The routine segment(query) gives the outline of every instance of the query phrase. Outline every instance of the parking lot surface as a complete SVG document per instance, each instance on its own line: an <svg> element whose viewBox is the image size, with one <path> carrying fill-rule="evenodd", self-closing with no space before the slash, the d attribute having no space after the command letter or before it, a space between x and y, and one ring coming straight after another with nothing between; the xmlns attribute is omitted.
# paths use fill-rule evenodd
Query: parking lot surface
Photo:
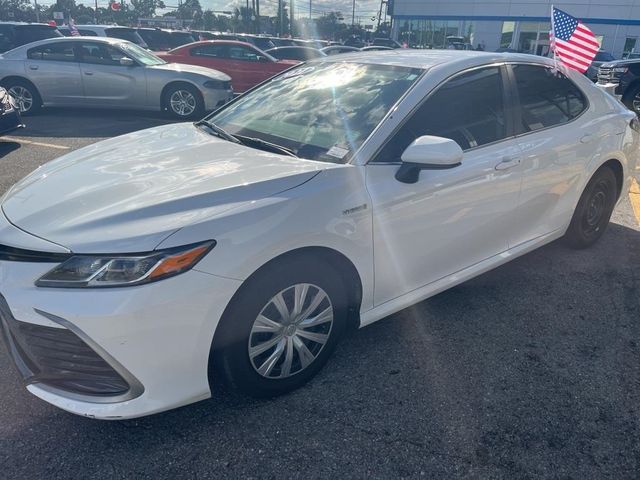
<svg viewBox="0 0 640 480"><path fill-rule="evenodd" d="M0 478L459 478L638 478L640 467L640 190L624 197L604 238L592 250L574 251L557 242L364 329L349 334L321 374L307 386L287 396L265 401L251 400L220 388L211 400L147 418L118 422L101 422L71 415L34 398L24 389L3 344L0 348ZM134 113L46 110L39 116L26 118L28 128L0 141L0 194L35 167L72 150L116 135L167 122L163 116Z"/></svg>

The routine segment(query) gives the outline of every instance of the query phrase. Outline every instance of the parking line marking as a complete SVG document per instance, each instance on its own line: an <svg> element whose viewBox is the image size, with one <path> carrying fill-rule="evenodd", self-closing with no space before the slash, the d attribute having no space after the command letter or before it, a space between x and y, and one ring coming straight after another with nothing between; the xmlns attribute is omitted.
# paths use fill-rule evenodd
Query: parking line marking
<svg viewBox="0 0 640 480"><path fill-rule="evenodd" d="M6 136L2 139L9 141L26 144L31 145L63 150L69 150L71 147L53 144L32 141L14 137Z"/></svg>
<svg viewBox="0 0 640 480"><path fill-rule="evenodd" d="M640 227L640 186L637 180L633 179L632 182L629 194L629 196L633 211L635 215L637 223Z"/></svg>

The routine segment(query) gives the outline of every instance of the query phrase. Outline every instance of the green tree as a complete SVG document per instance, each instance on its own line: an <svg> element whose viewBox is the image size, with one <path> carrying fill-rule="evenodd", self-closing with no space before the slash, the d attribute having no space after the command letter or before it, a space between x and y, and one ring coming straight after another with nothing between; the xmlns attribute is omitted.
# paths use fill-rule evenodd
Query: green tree
<svg viewBox="0 0 640 480"><path fill-rule="evenodd" d="M35 21L36 17L35 11L29 0L0 0L0 20L11 21Z"/></svg>
<svg viewBox="0 0 640 480"><path fill-rule="evenodd" d="M129 0L135 14L140 18L149 18L155 16L157 9L165 9L165 3L161 0Z"/></svg>

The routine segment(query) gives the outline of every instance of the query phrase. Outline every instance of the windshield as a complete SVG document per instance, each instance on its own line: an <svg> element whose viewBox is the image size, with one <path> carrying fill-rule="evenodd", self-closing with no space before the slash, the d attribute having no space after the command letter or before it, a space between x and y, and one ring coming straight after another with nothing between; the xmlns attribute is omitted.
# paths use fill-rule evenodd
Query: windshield
<svg viewBox="0 0 640 480"><path fill-rule="evenodd" d="M140 35L133 29L125 28L110 28L106 30L106 35L109 37L127 40L138 45L142 47L148 47Z"/></svg>
<svg viewBox="0 0 640 480"><path fill-rule="evenodd" d="M133 43L128 43L122 42L119 46L125 53L138 62L143 65L148 66L161 65L166 63L166 62L150 52Z"/></svg>
<svg viewBox="0 0 640 480"><path fill-rule="evenodd" d="M595 57L595 61L604 62L614 61L615 59L610 53L606 52L598 52Z"/></svg>
<svg viewBox="0 0 640 480"><path fill-rule="evenodd" d="M195 40L191 34L187 32L171 32L169 36L169 42L171 47L176 48L186 44L193 43Z"/></svg>
<svg viewBox="0 0 640 480"><path fill-rule="evenodd" d="M138 30L138 33L152 50L170 50L169 38L169 34L165 32L158 30Z"/></svg>
<svg viewBox="0 0 640 480"><path fill-rule="evenodd" d="M21 25L15 27L15 32L16 46L25 44L44 39L59 37L64 36L54 27L43 25Z"/></svg>
<svg viewBox="0 0 640 480"><path fill-rule="evenodd" d="M393 106L418 78L422 70L404 67L339 62L304 65L279 76L207 119L233 135L257 138L291 149L298 157L336 163L345 163L350 155L356 151Z"/></svg>

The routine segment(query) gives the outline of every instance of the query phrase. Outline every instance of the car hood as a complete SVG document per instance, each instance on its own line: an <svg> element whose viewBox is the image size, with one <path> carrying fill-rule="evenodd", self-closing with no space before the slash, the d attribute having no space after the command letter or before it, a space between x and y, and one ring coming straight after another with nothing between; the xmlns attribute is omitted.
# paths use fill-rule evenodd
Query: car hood
<svg viewBox="0 0 640 480"><path fill-rule="evenodd" d="M311 179L320 171L333 165L275 154L243 146L214 137L189 124L177 124L148 129L101 142L66 155L41 167L13 187L4 198L2 210L11 223L26 232L64 247L76 253L115 253L152 251L162 241L182 227L195 224L238 206L291 189Z"/></svg>
<svg viewBox="0 0 640 480"><path fill-rule="evenodd" d="M153 70L174 72L184 74L190 74L201 75L211 79L214 79L224 81L229 81L230 77L220 71L205 67L199 66L176 63L167 63L165 64L148 66L149 69Z"/></svg>
<svg viewBox="0 0 640 480"><path fill-rule="evenodd" d="M284 59L279 59L281 60L277 60L277 63L281 65L290 67L302 63L302 62L298 60Z"/></svg>
<svg viewBox="0 0 640 480"><path fill-rule="evenodd" d="M637 63L640 63L640 59L637 59L633 60L619 60L615 61L605 62L600 65L602 67L608 68L609 67L624 66Z"/></svg>

